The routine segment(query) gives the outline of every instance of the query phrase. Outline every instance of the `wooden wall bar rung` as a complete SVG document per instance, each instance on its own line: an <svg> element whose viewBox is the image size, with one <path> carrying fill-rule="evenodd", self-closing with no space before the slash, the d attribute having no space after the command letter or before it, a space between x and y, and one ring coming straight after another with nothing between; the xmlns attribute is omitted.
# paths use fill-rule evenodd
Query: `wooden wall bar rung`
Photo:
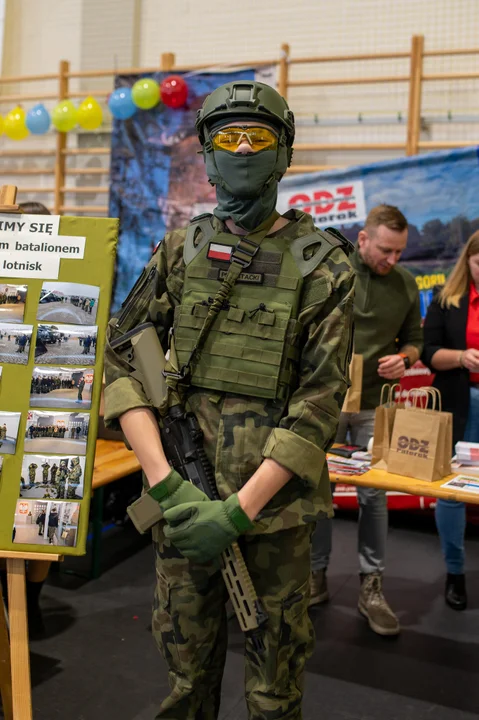
<svg viewBox="0 0 479 720"><path fill-rule="evenodd" d="M94 194L109 193L109 187L105 186L86 186L76 187L66 186L62 188L62 192L67 193L83 194L96 193Z"/></svg>
<svg viewBox="0 0 479 720"><path fill-rule="evenodd" d="M0 103L4 104L7 103L20 103L29 101L44 100L54 100L58 99L57 93L37 94L27 94L5 95L0 95Z"/></svg>
<svg viewBox="0 0 479 720"><path fill-rule="evenodd" d="M463 48L444 50L436 50L424 51L423 55L426 57L441 56L453 56L475 54L479 54L479 47L474 48Z"/></svg>
<svg viewBox="0 0 479 720"><path fill-rule="evenodd" d="M374 53L366 54L327 56L316 56L293 58L289 58L289 63L292 64L319 63L340 62L344 61L348 62L353 61L373 60L396 59L405 59L409 58L409 52L401 51L403 52Z"/></svg>
<svg viewBox="0 0 479 720"><path fill-rule="evenodd" d="M109 167L94 167L90 168L89 167L85 168L67 168L67 175L108 175L110 171Z"/></svg>
<svg viewBox="0 0 479 720"><path fill-rule="evenodd" d="M10 168L6 168L0 167L0 170L3 175L19 175L23 176L30 175L54 175L55 171L54 168L46 169L26 169Z"/></svg>
<svg viewBox="0 0 479 720"><path fill-rule="evenodd" d="M329 144L321 143L299 143L294 145L295 151L347 151L376 150L405 150L405 142L401 143L386 142L384 143L333 143Z"/></svg>
<svg viewBox="0 0 479 720"><path fill-rule="evenodd" d="M92 90L92 91L69 93L69 99L83 99L87 97L87 96L97 98L103 98L106 100L107 96L112 92L112 86L110 88L102 90Z"/></svg>
<svg viewBox="0 0 479 720"><path fill-rule="evenodd" d="M55 156L55 149L47 150L32 149L16 150L8 150L0 150L0 159L7 157L38 157Z"/></svg>
<svg viewBox="0 0 479 720"><path fill-rule="evenodd" d="M287 82L288 87L333 86L351 84L353 85L360 84L391 83L392 82L409 82L409 75L393 75L391 76L378 76L362 77L309 79L292 81Z"/></svg>
<svg viewBox="0 0 479 720"><path fill-rule="evenodd" d="M260 60L239 61L228 63L217 63L213 62L207 63L203 63L196 65L182 66L174 65L174 71L186 72L200 70L209 70L220 69L224 70L230 68L245 68L266 67L278 64L278 58L267 60L262 59Z"/></svg>
<svg viewBox="0 0 479 720"><path fill-rule="evenodd" d="M12 76L0 77L0 85L2 84L24 82L37 81L54 80L58 80L58 73L52 74L30 75L16 76Z"/></svg>
<svg viewBox="0 0 479 720"><path fill-rule="evenodd" d="M55 192L55 188L46 188L38 187L36 188L20 187L18 191L19 193L28 194L34 193L37 194L51 194Z"/></svg>
<svg viewBox="0 0 479 720"><path fill-rule="evenodd" d="M454 80L475 79L479 79L479 72L454 72L452 73L430 73L422 75L422 80L425 81Z"/></svg>
<svg viewBox="0 0 479 720"><path fill-rule="evenodd" d="M71 72L66 76L69 78L90 78L105 77L119 75L128 75L153 73L161 71L160 66L154 67L139 67L111 69ZM211 68L244 67L262 67L277 64L277 59L266 60L262 59L260 60L254 60L240 61L232 63L217 63L213 62L194 65L179 66L175 65L174 70L180 72L184 72Z"/></svg>
<svg viewBox="0 0 479 720"><path fill-rule="evenodd" d="M92 78L105 77L119 75L125 75L147 73L159 72L161 68L157 67L145 67L141 68L137 67L129 68L111 69L105 69L86 71L69 72L67 76L69 79L76 78Z"/></svg>
<svg viewBox="0 0 479 720"><path fill-rule="evenodd" d="M60 207L60 212L74 212L87 213L104 214L108 212L108 206L83 205L85 206L71 205L64 205Z"/></svg>
<svg viewBox="0 0 479 720"><path fill-rule="evenodd" d="M97 148L65 148L62 152L62 154L67 156L88 155L110 155L110 148Z"/></svg>

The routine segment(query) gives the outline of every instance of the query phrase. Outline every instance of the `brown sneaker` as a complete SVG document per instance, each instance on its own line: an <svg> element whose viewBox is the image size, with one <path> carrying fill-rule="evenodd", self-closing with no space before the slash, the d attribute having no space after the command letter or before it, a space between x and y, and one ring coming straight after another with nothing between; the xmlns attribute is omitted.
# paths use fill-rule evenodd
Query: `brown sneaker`
<svg viewBox="0 0 479 720"><path fill-rule="evenodd" d="M323 603L329 600L329 594L327 586L326 570L324 568L317 571L312 571L310 579L310 597L309 606Z"/></svg>
<svg viewBox="0 0 479 720"><path fill-rule="evenodd" d="M378 572L364 575L361 586L358 607L360 613L368 620L370 628L378 634L385 636L390 636L400 634L400 625L397 617L388 604L384 596L382 589L382 575Z"/></svg>

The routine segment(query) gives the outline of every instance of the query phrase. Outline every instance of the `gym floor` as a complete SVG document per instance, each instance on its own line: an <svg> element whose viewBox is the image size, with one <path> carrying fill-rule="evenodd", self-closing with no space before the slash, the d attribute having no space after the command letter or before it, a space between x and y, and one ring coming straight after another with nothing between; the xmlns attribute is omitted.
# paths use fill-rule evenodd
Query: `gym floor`
<svg viewBox="0 0 479 720"><path fill-rule="evenodd" d="M354 515L339 516L335 521L333 561L329 573L330 603L310 610L317 636L315 652L308 664L303 719L310 720L471 720L479 718L479 529L471 526L467 543L469 610L460 613L450 610L443 601L444 569L432 518L391 513L387 572L385 582L386 597L400 616L403 632L397 639L376 637L356 610L358 583L356 556L356 524ZM74 720L153 720L167 689L167 669L150 633L150 610L154 577L151 547L129 527L111 530L105 540L104 562L109 567L98 581L88 581L64 572L52 573L41 597L48 637L31 643L34 720L59 720L68 717ZM223 687L220 720L247 720L243 694L242 637L234 619L230 623L230 643ZM80 570L84 559L74 561Z"/></svg>

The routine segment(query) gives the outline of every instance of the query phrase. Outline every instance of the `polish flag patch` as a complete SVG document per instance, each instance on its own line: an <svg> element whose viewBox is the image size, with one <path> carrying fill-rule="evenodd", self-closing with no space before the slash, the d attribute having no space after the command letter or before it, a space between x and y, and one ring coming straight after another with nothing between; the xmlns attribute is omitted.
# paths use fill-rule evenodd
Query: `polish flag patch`
<svg viewBox="0 0 479 720"><path fill-rule="evenodd" d="M231 246L213 243L210 243L208 251L207 258L217 260L229 262L234 248Z"/></svg>

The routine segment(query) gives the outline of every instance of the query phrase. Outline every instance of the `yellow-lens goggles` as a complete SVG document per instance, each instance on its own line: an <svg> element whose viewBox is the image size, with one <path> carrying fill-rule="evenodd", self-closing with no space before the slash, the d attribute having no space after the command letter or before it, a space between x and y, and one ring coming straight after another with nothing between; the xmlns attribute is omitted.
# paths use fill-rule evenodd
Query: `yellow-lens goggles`
<svg viewBox="0 0 479 720"><path fill-rule="evenodd" d="M218 130L212 139L212 145L215 150L224 150L234 152L241 143L245 141L250 145L252 150L255 152L265 149L273 150L278 148L278 138L274 131L264 127L256 127L252 126L240 127L233 126Z"/></svg>

